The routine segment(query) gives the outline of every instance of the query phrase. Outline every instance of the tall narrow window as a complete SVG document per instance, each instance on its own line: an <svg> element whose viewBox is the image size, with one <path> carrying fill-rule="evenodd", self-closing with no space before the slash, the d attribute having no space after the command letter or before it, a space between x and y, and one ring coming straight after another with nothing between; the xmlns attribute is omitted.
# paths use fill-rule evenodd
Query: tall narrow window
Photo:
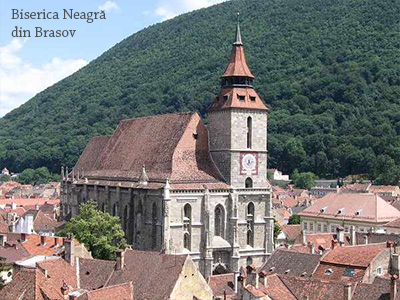
<svg viewBox="0 0 400 300"><path fill-rule="evenodd" d="M184 248L188 249L189 251L191 248L191 230L192 216L191 218L192 212L191 206L190 204L186 204L184 207L183 219L184 231Z"/></svg>
<svg viewBox="0 0 400 300"><path fill-rule="evenodd" d="M158 223L157 215L158 215L157 211L157 207L156 203L154 203L152 209L152 247L153 249L156 248L157 244L157 221Z"/></svg>
<svg viewBox="0 0 400 300"><path fill-rule="evenodd" d="M103 201L102 206L102 211L105 212L105 203Z"/></svg>
<svg viewBox="0 0 400 300"><path fill-rule="evenodd" d="M215 235L218 236L224 237L224 229L225 231L224 224L225 215L224 208L221 206L223 205L217 205L215 209L215 225L214 223L215 229Z"/></svg>
<svg viewBox="0 0 400 300"><path fill-rule="evenodd" d="M253 118L249 117L247 119L247 148L252 148L252 119Z"/></svg>
<svg viewBox="0 0 400 300"><path fill-rule="evenodd" d="M126 205L124 209L123 222L123 229L125 233L126 238L128 235L128 222L129 218L128 209L128 205Z"/></svg>
<svg viewBox="0 0 400 300"><path fill-rule="evenodd" d="M246 177L245 184L245 188L253 188L253 181L249 176L247 179Z"/></svg>
<svg viewBox="0 0 400 300"><path fill-rule="evenodd" d="M113 208L113 216L117 216L118 214L118 210L117 203L114 203Z"/></svg>
<svg viewBox="0 0 400 300"><path fill-rule="evenodd" d="M255 211L254 204L251 202L250 202L247 207L246 211L247 231L247 245L254 247L254 223Z"/></svg>

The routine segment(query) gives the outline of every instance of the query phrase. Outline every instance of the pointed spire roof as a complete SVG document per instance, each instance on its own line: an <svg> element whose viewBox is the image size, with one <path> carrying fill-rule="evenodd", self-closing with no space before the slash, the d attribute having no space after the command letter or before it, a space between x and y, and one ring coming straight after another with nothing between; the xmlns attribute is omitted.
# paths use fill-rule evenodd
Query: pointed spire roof
<svg viewBox="0 0 400 300"><path fill-rule="evenodd" d="M222 78L229 77L245 77L254 78L254 76L247 65L245 57L244 49L241 36L239 18L239 12L237 15L237 24L235 41L232 46L231 56L230 61L222 77Z"/></svg>
<svg viewBox="0 0 400 300"><path fill-rule="evenodd" d="M239 12L237 12L237 21L236 36L235 43L234 41L233 45L243 45L241 36L240 27L239 16Z"/></svg>

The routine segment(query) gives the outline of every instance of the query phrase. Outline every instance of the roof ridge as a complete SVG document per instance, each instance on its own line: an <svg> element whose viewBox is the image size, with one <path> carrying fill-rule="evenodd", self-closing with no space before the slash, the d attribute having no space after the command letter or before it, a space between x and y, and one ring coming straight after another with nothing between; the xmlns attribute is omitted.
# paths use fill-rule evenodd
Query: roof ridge
<svg viewBox="0 0 400 300"><path fill-rule="evenodd" d="M162 117L176 115L189 115L199 113L196 111L187 111L185 112L170 113L164 114L159 114L147 116L137 117L132 118L124 119L120 121L120 125L123 122L127 122L135 120L146 119Z"/></svg>

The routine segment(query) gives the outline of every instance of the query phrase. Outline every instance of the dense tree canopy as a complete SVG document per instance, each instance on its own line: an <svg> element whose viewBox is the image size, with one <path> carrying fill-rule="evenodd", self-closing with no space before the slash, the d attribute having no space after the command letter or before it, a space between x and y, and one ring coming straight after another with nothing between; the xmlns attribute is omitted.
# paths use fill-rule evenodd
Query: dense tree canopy
<svg viewBox="0 0 400 300"><path fill-rule="evenodd" d="M321 177L343 177L349 174L364 174L383 183L391 183L398 178L400 159L400 0L375 1L368 0L235 0L183 15L173 19L147 28L125 39L73 75L52 86L0 120L0 166L5 165L15 172L28 168L48 167L50 171L58 173L61 165L73 166L91 136L110 134L121 119L179 111L196 110L207 120L207 108L219 90L219 78L227 64L235 28L235 12L240 10L242 18L241 25L248 63L256 77L255 88L270 108L268 145L269 166L291 174L295 168L302 172L310 171Z"/></svg>
<svg viewBox="0 0 400 300"><path fill-rule="evenodd" d="M314 186L315 186L315 180L318 179L316 175L314 173L310 172L302 172L300 173L296 170L295 170L292 175L292 181L294 185L296 188L305 189L309 189Z"/></svg>
<svg viewBox="0 0 400 300"><path fill-rule="evenodd" d="M41 168L33 169L29 169L31 168L26 169L18 176L17 181L21 183L22 184L30 184L34 185L43 184L53 181L59 181L60 179L60 175L56 174L51 174L47 168L45 167L39 167Z"/></svg>
<svg viewBox="0 0 400 300"><path fill-rule="evenodd" d="M88 250L91 251L93 258L110 260L115 258L116 250L126 247L126 242L122 228L118 217L112 216L109 213L103 212L97 209L97 203L92 200L80 205L80 210L79 214L66 223L64 228L56 234L63 236L73 235L79 242L83 243Z"/></svg>

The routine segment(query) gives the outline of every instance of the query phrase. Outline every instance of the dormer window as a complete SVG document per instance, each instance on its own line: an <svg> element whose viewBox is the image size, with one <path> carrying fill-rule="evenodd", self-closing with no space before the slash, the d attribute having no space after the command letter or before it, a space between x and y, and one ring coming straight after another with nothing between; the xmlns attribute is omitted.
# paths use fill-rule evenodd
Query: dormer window
<svg viewBox="0 0 400 300"><path fill-rule="evenodd" d="M239 95L238 93L237 97L238 96L239 101L245 101L245 96L243 95Z"/></svg>
<svg viewBox="0 0 400 300"><path fill-rule="evenodd" d="M361 208L360 210L356 211L355 215L357 215L357 216L361 214L362 210Z"/></svg>
<svg viewBox="0 0 400 300"><path fill-rule="evenodd" d="M344 209L346 208L342 208L338 210L337 214L343 214L344 213Z"/></svg>
<svg viewBox="0 0 400 300"><path fill-rule="evenodd" d="M324 213L326 211L327 207L326 206L320 209L320 213Z"/></svg>
<svg viewBox="0 0 400 300"><path fill-rule="evenodd" d="M324 274L325 272L325 276L326 275L330 276L333 272L332 269L328 268L330 269L325 270Z"/></svg>
<svg viewBox="0 0 400 300"><path fill-rule="evenodd" d="M254 102L256 101L256 97L254 96L250 96L250 100Z"/></svg>
<svg viewBox="0 0 400 300"><path fill-rule="evenodd" d="M288 274L290 271L290 269L287 269L284 273L284 274Z"/></svg>
<svg viewBox="0 0 400 300"><path fill-rule="evenodd" d="M230 96L226 95L224 96L223 97L224 101L226 101L230 98L228 97Z"/></svg>

